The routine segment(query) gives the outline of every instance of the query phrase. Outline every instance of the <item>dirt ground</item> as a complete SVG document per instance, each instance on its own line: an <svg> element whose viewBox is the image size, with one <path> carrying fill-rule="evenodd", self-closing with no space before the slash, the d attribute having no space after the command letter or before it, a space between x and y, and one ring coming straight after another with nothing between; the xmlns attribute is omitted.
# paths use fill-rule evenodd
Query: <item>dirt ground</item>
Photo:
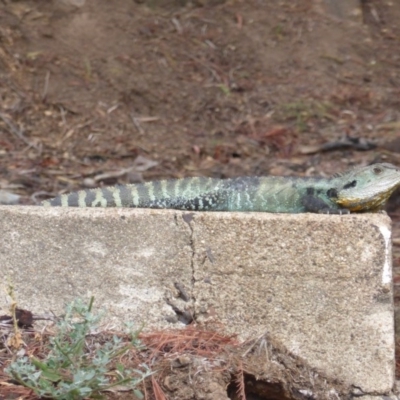
<svg viewBox="0 0 400 400"><path fill-rule="evenodd" d="M173 0L1 0L0 5L0 188L20 196L20 204L36 204L44 198L83 187L199 175L225 178L242 175L329 175L355 165L382 161L398 164L400 157L400 2L379 0L348 1L314 0L199 0L195 1ZM397 309L400 298L400 196L395 194L388 209L394 224L394 260Z"/></svg>

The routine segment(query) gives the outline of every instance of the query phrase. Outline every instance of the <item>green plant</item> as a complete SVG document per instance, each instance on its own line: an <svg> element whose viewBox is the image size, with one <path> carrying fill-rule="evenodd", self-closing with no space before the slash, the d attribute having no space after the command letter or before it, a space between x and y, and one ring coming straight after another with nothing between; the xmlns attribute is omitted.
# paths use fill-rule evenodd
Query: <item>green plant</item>
<svg viewBox="0 0 400 400"><path fill-rule="evenodd" d="M65 317L57 323L55 336L51 337L49 343L49 352L46 358L41 360L34 357L19 357L5 370L11 377L19 383L31 389L40 397L62 400L77 400L89 397L94 398L101 398L101 392L115 386L123 386L134 391L139 398L143 397L141 393L136 386L152 373L145 364L139 365L140 369L127 369L121 364L116 363L117 358L139 344L137 337L139 332L134 332L131 343L122 343L121 339L115 336L105 343L95 343L89 347L86 343L86 338L95 328L101 317L92 314L93 297L88 306L78 299L67 306ZM111 382L110 375L115 376ZM111 367L115 364L115 369Z"/></svg>

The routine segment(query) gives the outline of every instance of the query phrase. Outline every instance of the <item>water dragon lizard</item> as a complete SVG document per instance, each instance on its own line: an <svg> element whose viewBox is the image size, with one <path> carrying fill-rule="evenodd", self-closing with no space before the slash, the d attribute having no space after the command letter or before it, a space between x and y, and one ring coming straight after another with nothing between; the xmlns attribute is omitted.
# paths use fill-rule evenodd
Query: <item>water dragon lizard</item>
<svg viewBox="0 0 400 400"><path fill-rule="evenodd" d="M386 201L400 184L400 168L388 163L380 163L353 169L343 173L336 174L329 178L285 176L243 177L227 179L218 179L203 177L194 177L172 180L165 180L92 189L87 189L59 196L42 202L42 206L89 207L129 207L186 210L197 211L251 211L277 213L301 213L305 212L337 214L347 214L351 212L374 212L380 210Z"/></svg>

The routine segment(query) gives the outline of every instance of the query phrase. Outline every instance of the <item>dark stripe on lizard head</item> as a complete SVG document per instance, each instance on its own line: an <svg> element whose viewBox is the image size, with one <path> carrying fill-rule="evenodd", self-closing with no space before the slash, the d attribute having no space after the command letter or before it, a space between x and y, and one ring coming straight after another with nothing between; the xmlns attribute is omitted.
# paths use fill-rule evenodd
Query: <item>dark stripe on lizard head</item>
<svg viewBox="0 0 400 400"><path fill-rule="evenodd" d="M358 181L354 180L350 182L345 184L343 187L343 189L347 189L356 187L357 183L357 182Z"/></svg>

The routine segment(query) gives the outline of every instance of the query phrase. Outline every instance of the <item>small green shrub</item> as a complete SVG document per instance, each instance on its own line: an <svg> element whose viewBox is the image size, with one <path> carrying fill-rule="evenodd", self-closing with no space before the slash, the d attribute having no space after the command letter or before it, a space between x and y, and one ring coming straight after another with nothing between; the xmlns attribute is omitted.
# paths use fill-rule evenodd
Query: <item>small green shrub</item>
<svg viewBox="0 0 400 400"><path fill-rule="evenodd" d="M142 394L136 386L152 373L145 364L139 365L140 369L127 369L121 364L116 364L116 358L135 346L139 347L138 332L133 332L131 344L122 343L121 339L115 336L109 341L103 344L99 343L92 344L89 349L85 341L88 335L93 332L101 317L92 314L93 297L87 307L82 301L77 300L67 306L65 317L57 323L56 335L50 338L49 352L46 358L42 360L32 357L21 357L16 359L5 371L15 380L22 385L31 389L40 397L61 400L77 400L87 398L101 398L101 392L115 386L122 386L134 390L136 397L143 398ZM109 377L112 369L115 379L111 382ZM111 367L111 363L115 365L115 369Z"/></svg>

